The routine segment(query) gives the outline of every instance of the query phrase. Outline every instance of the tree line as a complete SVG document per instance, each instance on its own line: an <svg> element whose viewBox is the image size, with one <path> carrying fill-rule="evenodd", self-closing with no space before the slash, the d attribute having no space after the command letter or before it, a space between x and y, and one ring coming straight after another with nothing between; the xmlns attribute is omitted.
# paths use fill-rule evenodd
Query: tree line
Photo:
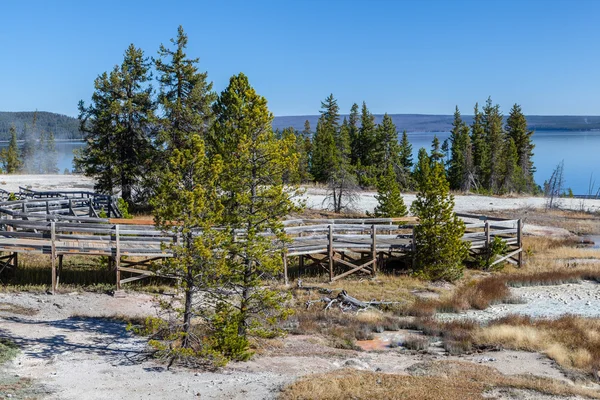
<svg viewBox="0 0 600 400"><path fill-rule="evenodd" d="M11 135L10 128L14 126L18 133L18 140L25 140L23 132L26 132L27 128L31 126L31 122L35 115L37 128L46 132L53 132L57 139L66 140L81 140L82 136L79 130L79 123L77 119L69 116L48 112L41 111L21 112L0 112L0 140L10 140Z"/></svg>
<svg viewBox="0 0 600 400"><path fill-rule="evenodd" d="M356 189L376 187L386 203L390 194L403 190L416 190L415 167L412 157L412 148L405 130L399 141L397 128L388 114L384 115L381 123L375 124L375 118L363 101L361 108L354 103L349 115L340 122L340 114L336 99L331 94L321 104L320 117L313 133L308 119L302 132L288 127L277 133L282 137L296 136L295 151L299 161L298 172L295 176L288 176L289 181L300 183L315 182L327 184L330 198L334 211L338 212L351 206ZM521 193L537 193L540 189L535 183L533 177L535 170L532 159L533 153L532 132L527 127L527 121L519 105L513 105L504 125L500 107L489 98L482 110L476 103L472 124L466 125L457 106L455 111L450 137L442 143L435 137L430 151L432 159L442 162L451 190L492 194ZM386 216L399 216L406 210L400 205L381 205L375 211L375 215ZM390 207L396 211L390 212L383 210Z"/></svg>
<svg viewBox="0 0 600 400"><path fill-rule="evenodd" d="M34 174L56 174L58 171L58 154L55 145L54 134L50 131L46 131L37 127L37 112L32 113L32 120L31 125L25 123L19 135L17 129L14 125L9 128L10 138L8 147L0 151L0 162L2 166L2 172L9 174L21 173ZM22 144L18 145L18 136L22 137Z"/></svg>

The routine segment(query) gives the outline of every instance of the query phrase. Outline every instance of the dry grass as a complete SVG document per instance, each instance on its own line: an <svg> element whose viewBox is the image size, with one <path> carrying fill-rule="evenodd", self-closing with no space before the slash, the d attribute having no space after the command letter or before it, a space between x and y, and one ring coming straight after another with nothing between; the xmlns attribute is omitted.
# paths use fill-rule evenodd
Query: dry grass
<svg viewBox="0 0 600 400"><path fill-rule="evenodd" d="M386 374L367 371L345 370L307 376L284 388L280 397L283 400L300 400L305 399L330 400L364 399L467 400L484 399L487 391L497 388L525 389L551 395L564 396L575 395L600 400L600 392L566 384L556 380L527 376L506 376L501 374L494 368L468 363L442 361L417 364L410 369L410 375Z"/></svg>
<svg viewBox="0 0 600 400"><path fill-rule="evenodd" d="M542 352L563 367L582 371L594 375L600 371L600 319L590 319L569 315L554 319L533 319L529 317L513 315L494 321L487 326L475 331L474 336L475 342L502 346L513 349Z"/></svg>
<svg viewBox="0 0 600 400"><path fill-rule="evenodd" d="M39 310L18 305L4 302L0 302L0 312L5 312L13 314L29 316L32 316L38 313Z"/></svg>

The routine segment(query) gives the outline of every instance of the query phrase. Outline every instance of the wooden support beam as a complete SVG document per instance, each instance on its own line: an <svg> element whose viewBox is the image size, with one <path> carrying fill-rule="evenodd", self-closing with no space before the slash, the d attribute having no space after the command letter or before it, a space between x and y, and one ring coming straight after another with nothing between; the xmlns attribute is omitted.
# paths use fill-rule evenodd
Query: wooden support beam
<svg viewBox="0 0 600 400"><path fill-rule="evenodd" d="M364 268L377 261L373 260L363 265L358 266L350 270L343 273L332 278L332 282L333 281L337 280L361 270L369 274L371 274L371 272Z"/></svg>
<svg viewBox="0 0 600 400"><path fill-rule="evenodd" d="M329 272L329 278L330 282L333 282L334 274L333 267L334 269L333 247L333 229L331 224L329 225L328 236L328 245L327 252L328 250Z"/></svg>
<svg viewBox="0 0 600 400"><path fill-rule="evenodd" d="M56 233L55 222L51 222L51 251L52 285L52 294L55 294L57 287L57 281L56 258Z"/></svg>
<svg viewBox="0 0 600 400"><path fill-rule="evenodd" d="M119 231L119 224L115 225L115 236L116 246L115 253L116 271L116 291L121 290L121 267L120 265L121 259L120 240Z"/></svg>
<svg viewBox="0 0 600 400"><path fill-rule="evenodd" d="M522 250L522 220L518 218L517 227L517 244L518 248ZM523 263L523 251L522 251L518 253L518 259L517 264L519 268L521 268Z"/></svg>
<svg viewBox="0 0 600 400"><path fill-rule="evenodd" d="M287 286L289 284L288 277L288 260L286 252L284 251L282 255L284 271L284 284Z"/></svg>
<svg viewBox="0 0 600 400"><path fill-rule="evenodd" d="M522 252L522 248L518 248L518 249L496 260L492 263L490 264L490 268L491 267L516 255Z"/></svg>
<svg viewBox="0 0 600 400"><path fill-rule="evenodd" d="M371 227L371 241L372 239L371 247L372 245L371 250L372 254L371 254L373 262L373 274L375 275L377 271L377 260L376 239L376 226L373 224Z"/></svg>
<svg viewBox="0 0 600 400"><path fill-rule="evenodd" d="M63 266L63 254L59 254L58 257L58 269L57 274L56 281L57 287L60 283L60 277L62 272Z"/></svg>

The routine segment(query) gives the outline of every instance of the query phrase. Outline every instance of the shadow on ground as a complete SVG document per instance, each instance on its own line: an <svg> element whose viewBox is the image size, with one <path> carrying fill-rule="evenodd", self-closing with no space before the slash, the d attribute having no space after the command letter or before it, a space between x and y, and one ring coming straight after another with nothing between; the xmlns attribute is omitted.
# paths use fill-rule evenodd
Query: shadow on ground
<svg viewBox="0 0 600 400"><path fill-rule="evenodd" d="M148 359L150 355L143 339L134 337L131 333L126 330L126 324L108 319L96 318L71 317L66 319L50 321L38 321L16 317L3 317L3 323L7 328L0 328L0 337L7 338L17 344L25 355L40 359L50 359L68 353L75 357L77 354L101 356L107 358L107 361L113 364L125 365L138 363ZM22 330L24 325L29 329L38 331L26 337L16 334L18 324ZM49 335L44 334L46 330L53 332ZM12 323L15 328L10 328Z"/></svg>

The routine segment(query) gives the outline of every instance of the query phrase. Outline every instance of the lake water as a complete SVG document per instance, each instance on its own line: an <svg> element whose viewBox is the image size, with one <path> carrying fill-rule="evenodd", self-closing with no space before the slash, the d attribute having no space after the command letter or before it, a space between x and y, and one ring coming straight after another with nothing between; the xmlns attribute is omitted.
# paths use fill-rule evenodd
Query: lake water
<svg viewBox="0 0 600 400"><path fill-rule="evenodd" d="M590 182L590 176L595 181L594 194L600 186L600 132L592 131L536 131L533 135L533 142L535 146L533 159L536 170L534 177L538 184L543 185L544 181L549 179L557 164L564 160L564 172L565 188L571 188L575 194L587 194ZM431 147L431 142L436 134L441 143L450 136L450 132L426 133L414 132L407 135L413 147L413 160L416 161L419 148L424 147L429 151Z"/></svg>
<svg viewBox="0 0 600 400"><path fill-rule="evenodd" d="M533 141L535 145L534 154L534 164L537 170L535 174L535 180L540 185L551 176L552 172L558 163L564 160L564 168L565 188L571 188L575 194L587 194L591 176L593 181L595 181L594 192L600 187L600 132L580 131L536 131L533 136ZM450 136L449 132L412 132L407 134L413 147L413 157L415 162L419 148L425 147L429 152L434 135L437 135L441 143ZM61 173L66 169L72 170L73 150L83 146L83 142L57 142L56 147L59 154L59 169ZM0 143L0 148L7 147L7 142Z"/></svg>

